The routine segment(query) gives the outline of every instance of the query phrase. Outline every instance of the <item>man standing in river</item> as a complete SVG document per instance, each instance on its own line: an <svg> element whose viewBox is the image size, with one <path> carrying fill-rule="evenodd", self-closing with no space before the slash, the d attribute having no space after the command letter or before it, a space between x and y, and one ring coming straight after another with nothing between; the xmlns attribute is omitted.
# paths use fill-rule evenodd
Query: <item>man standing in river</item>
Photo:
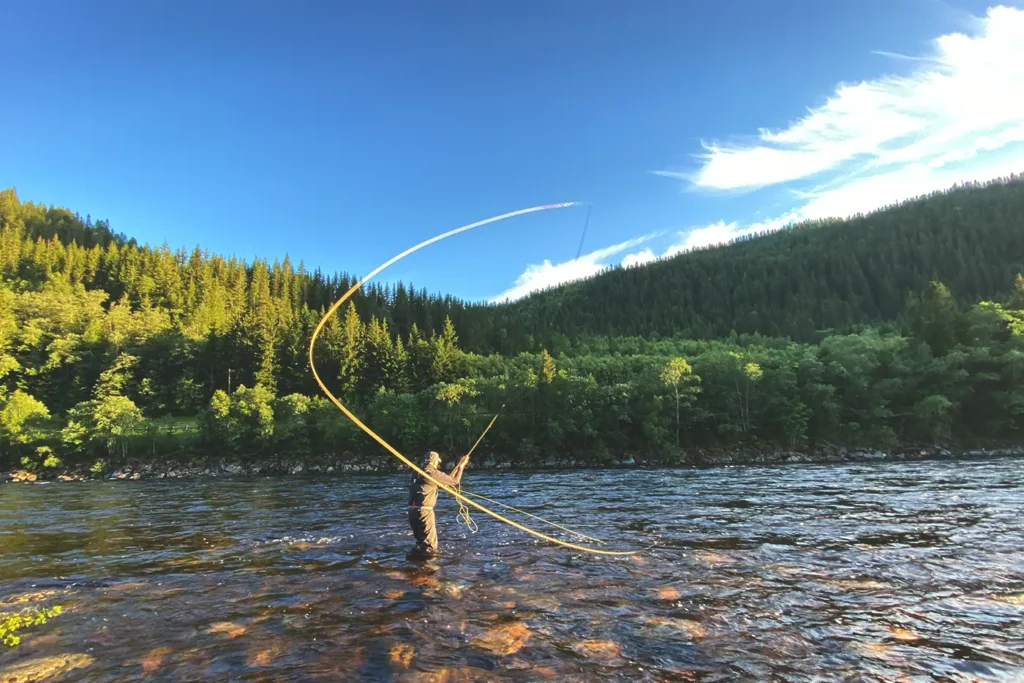
<svg viewBox="0 0 1024 683"><path fill-rule="evenodd" d="M437 484L422 475L414 474L410 485L408 517L417 543L416 550L423 554L432 555L438 554L439 550L434 511L438 490ZM460 483L469 455L463 457L449 475L440 470L441 459L437 452L431 451L424 458L424 471L435 480L447 486L456 486Z"/></svg>

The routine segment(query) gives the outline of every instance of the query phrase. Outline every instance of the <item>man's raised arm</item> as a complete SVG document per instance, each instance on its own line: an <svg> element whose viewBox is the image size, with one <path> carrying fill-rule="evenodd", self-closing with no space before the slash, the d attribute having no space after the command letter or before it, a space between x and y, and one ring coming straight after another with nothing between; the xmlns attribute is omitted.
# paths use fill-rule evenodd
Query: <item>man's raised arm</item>
<svg viewBox="0 0 1024 683"><path fill-rule="evenodd" d="M452 477L457 484L460 482L466 466L469 460L469 455L467 454L462 457L457 465L452 471L450 476Z"/></svg>

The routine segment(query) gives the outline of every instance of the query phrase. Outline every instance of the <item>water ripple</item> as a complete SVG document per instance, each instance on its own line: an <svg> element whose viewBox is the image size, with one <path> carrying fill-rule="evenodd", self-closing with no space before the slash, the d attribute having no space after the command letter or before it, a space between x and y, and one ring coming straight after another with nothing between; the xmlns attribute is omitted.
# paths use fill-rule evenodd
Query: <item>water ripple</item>
<svg viewBox="0 0 1024 683"><path fill-rule="evenodd" d="M1024 525L1024 462L939 463L497 474L469 473L474 490L604 539L659 546L629 558L597 558L550 546L479 514L477 535L456 524L452 500L437 507L444 556L424 565L405 559L412 540L404 515L406 477L268 478L4 486L0 493L0 612L47 604L63 604L67 613L25 635L21 646L0 654L0 674L14 663L72 653L88 655L61 680L508 681L629 681L1006 680L1024 680Z"/></svg>

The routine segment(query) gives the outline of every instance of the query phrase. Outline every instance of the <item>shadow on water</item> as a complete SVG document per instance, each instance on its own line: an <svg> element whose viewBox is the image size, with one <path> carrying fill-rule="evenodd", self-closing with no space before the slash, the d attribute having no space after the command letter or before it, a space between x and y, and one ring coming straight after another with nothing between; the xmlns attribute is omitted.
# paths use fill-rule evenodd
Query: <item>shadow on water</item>
<svg viewBox="0 0 1024 683"><path fill-rule="evenodd" d="M24 634L21 646L0 652L0 677L35 666L68 680L465 681L631 681L1024 680L1024 526L1024 462L996 461L965 464L930 463L772 468L471 474L474 490L610 541L658 547L627 558L598 558L550 546L480 515L476 535L455 522L456 505L448 499L437 507L443 554L433 559L410 556L412 537L404 516L404 477L262 478L4 487L0 494L0 613L61 603L66 613Z"/></svg>

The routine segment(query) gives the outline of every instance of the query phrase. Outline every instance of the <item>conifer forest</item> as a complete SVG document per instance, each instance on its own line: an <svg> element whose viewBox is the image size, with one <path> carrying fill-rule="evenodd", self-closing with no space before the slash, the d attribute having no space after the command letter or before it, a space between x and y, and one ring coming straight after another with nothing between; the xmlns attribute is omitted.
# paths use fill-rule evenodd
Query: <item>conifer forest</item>
<svg viewBox="0 0 1024 683"><path fill-rule="evenodd" d="M802 451L828 446L884 448L1021 444L1024 425L1024 181L1015 176L991 183L964 185L850 219L812 222L630 268L615 267L593 277L502 304L477 304L395 283L368 284L326 327L315 350L317 370L338 396L384 438L414 458L431 448L453 460L467 450L502 405L501 416L477 451L516 466L534 466L559 458L596 466L635 456L670 465L692 462L697 452L726 448ZM0 466L43 472L65 468L102 471L127 458L195 460L215 456L251 462L274 455L338 461L389 457L323 397L312 378L306 353L311 332L325 311L355 280L351 275L314 272L288 259L243 261L203 251L141 245L103 221L23 200L11 188L0 193Z"/></svg>

